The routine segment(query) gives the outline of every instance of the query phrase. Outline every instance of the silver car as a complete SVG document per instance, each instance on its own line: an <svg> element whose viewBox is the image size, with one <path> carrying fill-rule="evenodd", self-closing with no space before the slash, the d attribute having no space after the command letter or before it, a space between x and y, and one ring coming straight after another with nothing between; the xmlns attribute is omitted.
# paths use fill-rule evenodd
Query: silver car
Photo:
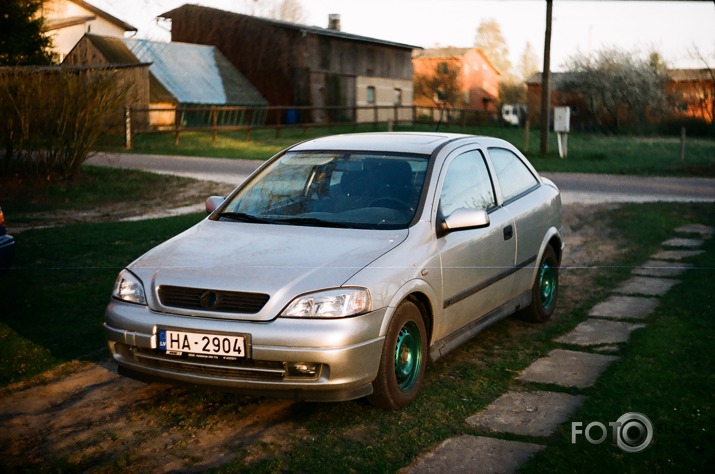
<svg viewBox="0 0 715 474"><path fill-rule="evenodd" d="M145 254L119 273L106 314L105 330L112 354L122 374L145 381L183 383L293 399L343 401L367 396L375 406L397 410L414 400L421 386L428 360L433 362L496 321L517 312L529 320L545 322L555 310L558 286L558 270L563 248L560 193L552 182L540 176L517 149L497 138L439 133L374 133L333 136L306 141L287 149L268 161L226 198L212 197L207 200L208 218Z"/></svg>

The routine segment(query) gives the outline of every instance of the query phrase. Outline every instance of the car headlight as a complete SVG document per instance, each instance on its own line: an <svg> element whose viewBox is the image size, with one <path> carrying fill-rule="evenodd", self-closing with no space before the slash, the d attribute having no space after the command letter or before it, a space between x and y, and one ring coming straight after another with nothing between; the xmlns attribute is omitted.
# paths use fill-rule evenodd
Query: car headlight
<svg viewBox="0 0 715 474"><path fill-rule="evenodd" d="M136 276L127 270L123 270L118 276L113 289L112 296L119 300L132 303L145 305L146 303L145 291L142 282Z"/></svg>
<svg viewBox="0 0 715 474"><path fill-rule="evenodd" d="M282 313L281 316L288 317L323 318L338 318L358 315L367 312L371 311L371 299L368 290L364 288L341 288L303 295L295 298Z"/></svg>

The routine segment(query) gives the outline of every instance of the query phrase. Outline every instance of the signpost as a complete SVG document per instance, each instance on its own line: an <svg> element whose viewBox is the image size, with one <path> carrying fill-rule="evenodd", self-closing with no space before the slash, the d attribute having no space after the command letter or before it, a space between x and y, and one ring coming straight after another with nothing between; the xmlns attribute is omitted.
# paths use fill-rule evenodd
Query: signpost
<svg viewBox="0 0 715 474"><path fill-rule="evenodd" d="M566 158L568 151L568 134L570 130L570 107L554 107L554 130L557 134L559 154L560 158Z"/></svg>

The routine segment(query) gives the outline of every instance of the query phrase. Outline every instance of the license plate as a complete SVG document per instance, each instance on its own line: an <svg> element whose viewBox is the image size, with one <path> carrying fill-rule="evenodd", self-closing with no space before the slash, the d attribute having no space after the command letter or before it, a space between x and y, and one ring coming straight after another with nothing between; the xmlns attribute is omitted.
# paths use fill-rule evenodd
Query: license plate
<svg viewBox="0 0 715 474"><path fill-rule="evenodd" d="M242 336L219 334L196 333L172 330L159 330L159 349L166 352L167 354L180 356L184 355L213 358L246 358L246 338Z"/></svg>

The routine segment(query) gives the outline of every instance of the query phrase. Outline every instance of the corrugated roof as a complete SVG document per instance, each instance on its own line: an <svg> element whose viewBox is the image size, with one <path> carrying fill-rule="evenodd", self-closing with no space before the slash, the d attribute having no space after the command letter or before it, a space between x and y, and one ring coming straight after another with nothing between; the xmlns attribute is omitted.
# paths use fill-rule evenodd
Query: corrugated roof
<svg viewBox="0 0 715 474"><path fill-rule="evenodd" d="M179 103L190 104L243 105L267 105L267 101L244 76L239 73L233 66L215 47L183 43L165 43L139 39L123 38L123 42L140 62L152 63L149 69L150 73L176 98Z"/></svg>

